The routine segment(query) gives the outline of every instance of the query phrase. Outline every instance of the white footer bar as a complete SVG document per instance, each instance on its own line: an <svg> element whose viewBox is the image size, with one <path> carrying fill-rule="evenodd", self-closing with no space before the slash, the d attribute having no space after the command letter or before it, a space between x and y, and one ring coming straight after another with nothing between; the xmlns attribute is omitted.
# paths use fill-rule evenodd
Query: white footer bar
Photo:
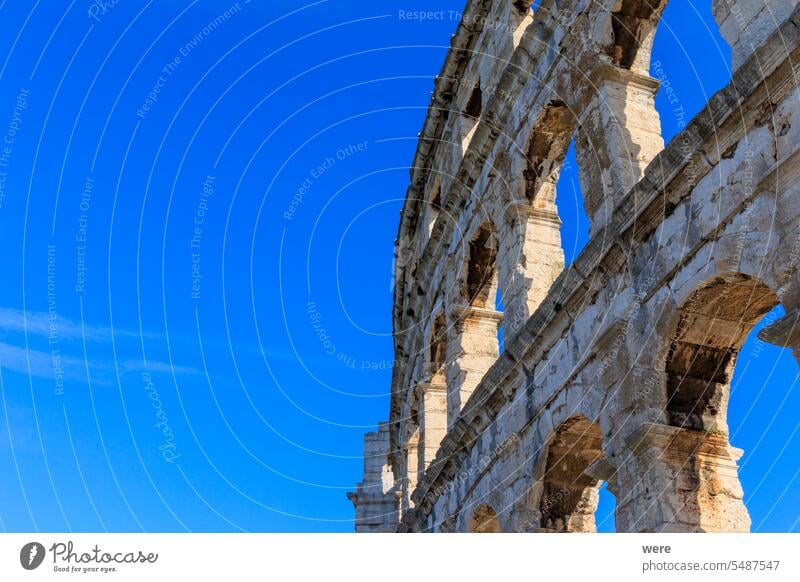
<svg viewBox="0 0 800 582"><path fill-rule="evenodd" d="M584 575L596 580L751 580L800 581L800 535L796 534L496 534L492 535L438 534L90 534L4 534L0 536L0 580L96 579L117 580L187 580L191 576L203 581L221 577L224 581L269 580L297 580L406 582L410 579L433 580L540 580L557 576L572 580Z"/></svg>

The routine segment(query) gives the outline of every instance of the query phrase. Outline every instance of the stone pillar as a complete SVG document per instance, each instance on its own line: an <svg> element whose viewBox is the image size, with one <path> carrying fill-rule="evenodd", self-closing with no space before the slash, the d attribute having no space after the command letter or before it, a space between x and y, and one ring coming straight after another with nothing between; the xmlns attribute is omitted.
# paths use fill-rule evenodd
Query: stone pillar
<svg viewBox="0 0 800 582"><path fill-rule="evenodd" d="M586 211L591 223L590 231L592 235L604 227L614 208L643 175L645 168L664 147L659 116L655 108L655 95L660 84L656 79L608 64L604 63L597 67L591 76L588 103L582 107L584 112L580 120L575 144L579 168L579 175Z"/></svg>
<svg viewBox="0 0 800 582"><path fill-rule="evenodd" d="M413 507L413 503L411 500L411 496L417 485L420 465L419 446L420 434L419 427L415 427L414 431L410 436L406 446L406 451L407 455L406 460L406 485L404 493L404 497L407 501L409 507Z"/></svg>
<svg viewBox="0 0 800 582"><path fill-rule="evenodd" d="M514 243L507 247L503 246L498 261L499 276L504 308L504 329L507 342L524 324L544 299L553 283L564 268L564 253L561 245L560 232L561 222L555 207L543 209L534 208L528 202L510 206L507 212L507 221L515 225L513 235Z"/></svg>
<svg viewBox="0 0 800 582"><path fill-rule="evenodd" d="M425 470L430 466L434 459L447 430L447 386L442 383L423 383L418 385L420 408L420 434L419 445L421 453L420 464L420 470Z"/></svg>
<svg viewBox="0 0 800 582"><path fill-rule="evenodd" d="M494 310L475 307L461 307L454 310L453 315L456 319L450 329L454 337L448 337L447 345L448 353L447 361L452 363L447 368L447 420L448 430L454 425L470 396L492 364L497 360L499 354L498 341L498 329L503 319L503 314Z"/></svg>
<svg viewBox="0 0 800 582"><path fill-rule="evenodd" d="M796 308L788 313L783 317L760 331L758 336L761 340L783 348L791 348L796 360L800 365L800 309Z"/></svg>
<svg viewBox="0 0 800 582"><path fill-rule="evenodd" d="M649 423L643 425L628 441L630 448L616 464L617 469L613 481L613 490L618 500L616 514L617 531L626 532L749 532L750 518L742 500L743 493L738 477L737 461L743 452L730 446L725 435L679 428L661 424Z"/></svg>
<svg viewBox="0 0 800 582"><path fill-rule="evenodd" d="M364 438L364 480L356 485L356 491L346 494L355 507L355 531L361 533L394 532L399 522L399 493L394 485L393 473L388 465L389 445L389 431L387 423L381 423L378 432L367 433Z"/></svg>
<svg viewBox="0 0 800 582"><path fill-rule="evenodd" d="M712 5L713 15L720 28L720 32L732 49L732 64L734 71L747 61L750 57L780 26L792 13L800 0L713 0Z"/></svg>

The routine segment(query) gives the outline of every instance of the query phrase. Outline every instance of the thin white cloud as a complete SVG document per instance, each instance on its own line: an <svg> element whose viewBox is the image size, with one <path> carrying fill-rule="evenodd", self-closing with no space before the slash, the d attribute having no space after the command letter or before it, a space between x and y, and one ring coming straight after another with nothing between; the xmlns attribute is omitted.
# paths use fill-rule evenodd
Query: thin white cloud
<svg viewBox="0 0 800 582"><path fill-rule="evenodd" d="M48 312L36 312L5 308L0 308L0 329L7 331L26 333L30 335L47 337L54 328L59 338L68 339L79 339L84 336L89 341L107 341L111 339L111 327L88 325L81 326L80 322L76 322L60 316L53 319ZM128 337L139 337L138 332L114 328L114 335ZM143 337L158 337L157 334L145 332Z"/></svg>
<svg viewBox="0 0 800 582"><path fill-rule="evenodd" d="M65 380L86 380L87 363L83 359L83 352L71 342L85 341L96 344L110 344L112 337L112 327L86 324L60 316L53 320L48 312L25 311L0 307L0 335L4 341L0 341L0 366L14 372L52 380L55 376L53 354L46 348L42 351L30 347L26 348L21 337L12 334L24 334L31 345L42 346L42 340L48 340L53 332L58 342L60 365ZM205 376L200 369L188 366L172 365L167 362L148 359L146 368L143 361L129 358L130 352L117 353L117 371L121 374L145 371L186 376ZM209 351L230 350L241 356L245 354L294 361L298 358L296 354L282 351L270 351L267 355L251 344L230 344L224 340L204 338L204 345L208 356ZM116 383L114 361L107 356L103 359L89 358L88 367L92 374L92 381L105 384ZM166 342L166 336L152 331L140 332L114 327L113 338L156 340ZM170 343L186 345L198 344L198 338L179 334L170 334ZM72 350L71 357L66 354L66 350Z"/></svg>
<svg viewBox="0 0 800 582"><path fill-rule="evenodd" d="M21 374L49 380L55 383L59 375L63 381L86 381L86 370L89 369L94 383L103 384L117 383L114 377L114 361L90 358L87 362L80 358L67 356L61 351L49 352L16 346L0 341L0 367ZM131 372L143 371L188 376L202 376L203 372L196 368L185 366L173 366L168 363L154 360L148 361L146 367L142 361L132 360L124 360L117 363L120 375Z"/></svg>
<svg viewBox="0 0 800 582"><path fill-rule="evenodd" d="M172 365L166 362L148 360L145 367L144 362L135 360L127 360L119 363L118 366L121 373L138 371L145 372L170 374L183 375L204 375L202 371L196 368L183 366Z"/></svg>
<svg viewBox="0 0 800 582"><path fill-rule="evenodd" d="M50 353L16 346L0 341L0 368L23 374L55 381L57 374L61 374L63 378L71 380L85 378L85 365L83 360L63 356L60 352Z"/></svg>

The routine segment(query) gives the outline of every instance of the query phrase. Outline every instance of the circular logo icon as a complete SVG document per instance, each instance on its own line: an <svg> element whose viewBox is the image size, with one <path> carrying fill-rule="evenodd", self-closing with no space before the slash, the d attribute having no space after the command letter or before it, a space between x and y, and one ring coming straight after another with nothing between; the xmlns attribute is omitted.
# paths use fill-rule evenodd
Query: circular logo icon
<svg viewBox="0 0 800 582"><path fill-rule="evenodd" d="M30 542L23 546L20 552L20 562L23 568L27 570L33 570L40 566L44 559L46 552L44 546L37 542Z"/></svg>

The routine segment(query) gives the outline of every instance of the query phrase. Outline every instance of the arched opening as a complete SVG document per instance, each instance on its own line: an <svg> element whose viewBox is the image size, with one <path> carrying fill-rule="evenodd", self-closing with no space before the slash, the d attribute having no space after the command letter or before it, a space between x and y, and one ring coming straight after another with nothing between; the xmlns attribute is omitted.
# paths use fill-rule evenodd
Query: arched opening
<svg viewBox="0 0 800 582"><path fill-rule="evenodd" d="M488 505L480 505L473 513L470 520L469 529L469 533L501 533L499 520L496 511Z"/></svg>
<svg viewBox="0 0 800 582"><path fill-rule="evenodd" d="M446 376L445 372L447 352L446 325L444 314L439 312L434 319L431 333L430 350L429 355L430 363L431 384L446 384Z"/></svg>
<svg viewBox="0 0 800 582"><path fill-rule="evenodd" d="M405 447L406 457L406 476L403 491L403 510L413 507L411 496L416 487L421 468L424 472L423 461L421 456L420 441L419 412L419 405L415 392L412 397L412 402L409 417L407 421L406 433L408 436Z"/></svg>
<svg viewBox="0 0 800 582"><path fill-rule="evenodd" d="M492 227L488 224L483 224L469 243L469 253L466 284L467 302L469 306L487 309L493 309L495 305L497 288L497 272L496 268L497 246L497 240Z"/></svg>
<svg viewBox="0 0 800 582"><path fill-rule="evenodd" d="M464 115L476 121L480 116L482 112L482 90L479 82L475 84L475 85L464 109Z"/></svg>
<svg viewBox="0 0 800 582"><path fill-rule="evenodd" d="M570 265L581 252L589 240L590 221L586 212L584 197L580 181L574 139L569 145L564 161L561 166L556 185L556 203L559 213L563 220L560 226L560 237L564 255L565 264Z"/></svg>
<svg viewBox="0 0 800 582"><path fill-rule="evenodd" d="M426 216L427 236L430 237L441 210L441 206L442 202L441 197L441 175L436 175L433 179L433 183L429 194L426 198L425 212Z"/></svg>
<svg viewBox="0 0 800 582"><path fill-rule="evenodd" d="M650 425L642 437L649 447L660 451L647 478L652 479L651 486L661 491L658 502L663 508L659 514L668 517L653 521L648 527L660 531L747 532L752 522L743 501L744 493L738 477L738 461L744 451L731 447L727 417L732 372L739 352L749 332L778 302L776 294L760 280L743 274L732 273L713 278L696 289L682 304L678 311L671 336L665 350L665 414L667 425Z"/></svg>
<svg viewBox="0 0 800 582"><path fill-rule="evenodd" d="M595 515L598 505L600 487L602 482L588 474L592 466L604 458L601 429L583 417L574 417L564 422L557 430L548 445L540 499L538 508L540 516L540 530L548 533L592 532L596 531Z"/></svg>
<svg viewBox="0 0 800 582"><path fill-rule="evenodd" d="M665 368L666 374L667 419L669 424L676 427L715 433L728 434L726 417L731 377L738 353L748 334L758 321L778 303L775 293L760 281L744 275L737 274L714 279L694 292L680 309L676 329L668 349Z"/></svg>
<svg viewBox="0 0 800 582"><path fill-rule="evenodd" d="M447 381L446 375L447 347L447 332L444 313L440 311L433 319L428 338L429 340L427 357L428 373L416 387L416 396L418 404L419 446L419 455L418 472L421 476L434 461L442 440L446 434L448 425Z"/></svg>
<svg viewBox="0 0 800 582"><path fill-rule="evenodd" d="M462 154L467 151L470 142L475 131L480 117L482 113L483 103L482 89L479 80L474 85L462 112L461 119L461 138Z"/></svg>
<svg viewBox="0 0 800 582"><path fill-rule="evenodd" d="M538 5L541 0L513 0L511 12L509 16L508 26L506 28L511 37L513 47L516 48L519 44L522 37L530 24L533 20L534 12L534 5Z"/></svg>
<svg viewBox="0 0 800 582"><path fill-rule="evenodd" d="M533 130L529 139L526 156L525 183L525 194L528 201L536 208L554 208L556 200L556 187L564 160L566 156L574 128L574 117L568 107L561 101L556 100L548 104Z"/></svg>
<svg viewBox="0 0 800 582"><path fill-rule="evenodd" d="M524 166L509 167L508 172L500 175L509 176L512 184L511 206L512 212L506 214L507 231L512 235L503 237L501 269L502 297L496 299L496 310L504 312L504 332L510 336L520 329L543 301L553 283L564 269L564 258L560 230L562 226L556 201L556 186L574 127L574 117L564 102L557 100L551 102L536 116L524 147ZM502 351L505 337L501 334L498 339Z"/></svg>
<svg viewBox="0 0 800 582"><path fill-rule="evenodd" d="M451 427L463 411L471 395L491 366L496 362L498 355L497 333L502 321L502 314L495 311L498 285L498 274L496 266L498 243L493 224L487 222L477 228L464 249L463 270L460 276L459 305L453 307L454 318L448 351L452 353L452 359L447 369L448 411L448 423Z"/></svg>
<svg viewBox="0 0 800 582"><path fill-rule="evenodd" d="M642 74L646 74L650 66L650 58L656 30L667 0L622 0L619 4L619 9L611 13L612 41L607 51L615 65Z"/></svg>

